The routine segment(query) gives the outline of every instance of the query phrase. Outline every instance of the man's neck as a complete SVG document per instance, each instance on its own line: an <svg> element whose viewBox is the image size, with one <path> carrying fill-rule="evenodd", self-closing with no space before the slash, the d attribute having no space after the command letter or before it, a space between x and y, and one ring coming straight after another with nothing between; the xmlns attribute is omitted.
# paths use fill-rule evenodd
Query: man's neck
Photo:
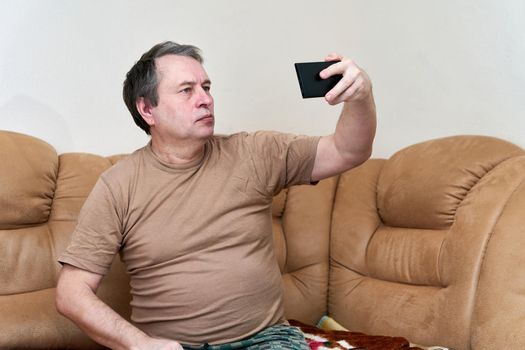
<svg viewBox="0 0 525 350"><path fill-rule="evenodd" d="M204 153L206 140L202 140L191 142L168 143L160 141L156 139L152 139L152 152L162 161L169 164L182 165L194 162L197 160L202 158Z"/></svg>

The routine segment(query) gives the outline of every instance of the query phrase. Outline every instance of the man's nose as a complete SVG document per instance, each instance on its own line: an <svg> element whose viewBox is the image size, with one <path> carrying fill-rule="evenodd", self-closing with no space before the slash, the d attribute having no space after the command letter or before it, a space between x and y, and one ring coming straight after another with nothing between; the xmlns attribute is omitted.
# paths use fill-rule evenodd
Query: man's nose
<svg viewBox="0 0 525 350"><path fill-rule="evenodd" d="M205 89L201 87L198 92L198 98L197 102L199 106L208 106L212 104L213 102L213 98L209 90L205 90Z"/></svg>

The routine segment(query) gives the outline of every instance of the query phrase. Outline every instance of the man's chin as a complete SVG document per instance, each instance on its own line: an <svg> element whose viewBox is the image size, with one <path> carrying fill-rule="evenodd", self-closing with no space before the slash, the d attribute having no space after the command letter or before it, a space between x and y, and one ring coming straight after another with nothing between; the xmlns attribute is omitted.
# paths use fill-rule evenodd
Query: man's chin
<svg viewBox="0 0 525 350"><path fill-rule="evenodd" d="M202 130L201 134L200 132L200 137L204 139L206 139L212 137L214 134L214 126L212 126L206 129L207 130Z"/></svg>

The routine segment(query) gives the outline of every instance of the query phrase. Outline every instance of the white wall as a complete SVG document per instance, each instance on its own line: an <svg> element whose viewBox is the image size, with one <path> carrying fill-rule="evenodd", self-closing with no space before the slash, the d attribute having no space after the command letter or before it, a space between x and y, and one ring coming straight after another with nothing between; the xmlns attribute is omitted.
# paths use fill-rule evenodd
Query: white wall
<svg viewBox="0 0 525 350"><path fill-rule="evenodd" d="M216 103L217 133L229 133L241 130L271 129L315 135L329 133L333 130L340 108L326 105L322 99L301 100L293 62L319 60L333 50L352 57L372 76L378 110L378 128L374 157L384 157L403 147L422 140L455 134L483 134L501 137L525 147L525 2L518 0L421 1L417 0L379 1L316 0L270 1L194 1L1 0L0 8L0 128L31 134L50 142L59 152L84 151L107 155L130 151L143 145L148 139L133 123L121 99L121 87L124 75L141 54L157 42L168 40L195 44L203 49Z"/></svg>

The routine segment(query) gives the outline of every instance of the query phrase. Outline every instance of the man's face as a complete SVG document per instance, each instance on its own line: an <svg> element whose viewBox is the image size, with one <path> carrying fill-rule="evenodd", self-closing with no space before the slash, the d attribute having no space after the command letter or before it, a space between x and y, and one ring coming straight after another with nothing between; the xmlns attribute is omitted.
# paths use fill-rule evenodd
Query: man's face
<svg viewBox="0 0 525 350"><path fill-rule="evenodd" d="M197 61L190 57L175 55L167 55L156 59L156 68L158 79L158 103L156 107L152 107L151 111L154 125L151 129L152 137L160 137L164 142L177 141L189 141L206 139L214 134L214 110L213 99L210 92L211 83L202 65Z"/></svg>

